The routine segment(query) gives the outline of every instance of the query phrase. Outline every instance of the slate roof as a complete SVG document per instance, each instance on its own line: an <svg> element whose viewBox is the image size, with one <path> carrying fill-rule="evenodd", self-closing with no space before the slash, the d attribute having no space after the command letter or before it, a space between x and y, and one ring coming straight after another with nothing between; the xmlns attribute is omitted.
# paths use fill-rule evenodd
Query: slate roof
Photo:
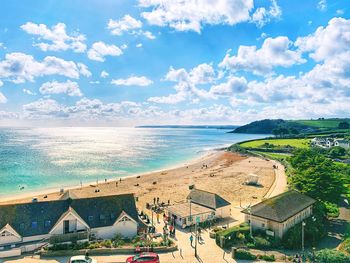
<svg viewBox="0 0 350 263"><path fill-rule="evenodd" d="M214 193L209 192L202 190L197 189L193 189L190 193L187 198L187 200L191 199L191 202L213 209L217 209L226 206L230 205L231 203L227 201L218 195Z"/></svg>
<svg viewBox="0 0 350 263"><path fill-rule="evenodd" d="M99 197L76 199L69 198L64 200L14 204L0 205L0 230L7 224L11 225L22 237L48 234L53 227L64 213L68 211L69 207L72 207L87 224L92 228L107 226L113 225L116 220L123 211L124 211L137 222L139 222L138 215L133 194L124 194L120 195L106 196ZM37 222L37 226L33 228L32 226L32 222ZM44 223L50 221L49 225Z"/></svg>
<svg viewBox="0 0 350 263"><path fill-rule="evenodd" d="M294 190L291 190L271 198L265 200L251 207L251 215L278 222L283 222L295 215L301 211L314 204L316 200L299 192ZM245 208L242 212L249 215L249 210Z"/></svg>

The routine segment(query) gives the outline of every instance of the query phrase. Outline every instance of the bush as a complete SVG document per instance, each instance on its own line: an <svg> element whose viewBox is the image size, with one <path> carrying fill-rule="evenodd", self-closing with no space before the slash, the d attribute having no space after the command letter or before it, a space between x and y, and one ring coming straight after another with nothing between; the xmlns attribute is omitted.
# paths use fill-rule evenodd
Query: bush
<svg viewBox="0 0 350 263"><path fill-rule="evenodd" d="M250 228L248 224L241 224L241 225L226 229L227 230L218 231L216 235L216 241L217 245L220 245L220 239L223 238L224 238L224 246L226 247L230 246L237 241L242 241L240 238L249 236Z"/></svg>
<svg viewBox="0 0 350 263"><path fill-rule="evenodd" d="M328 202L324 202L325 207L326 209L327 215L328 217L332 217L335 218L339 216L339 208L336 204Z"/></svg>
<svg viewBox="0 0 350 263"><path fill-rule="evenodd" d="M350 257L345 255L344 253L336 250L328 249L325 249L318 251L315 256L317 261L318 262L337 263L349 263L350 261Z"/></svg>
<svg viewBox="0 0 350 263"><path fill-rule="evenodd" d="M267 261L271 262L276 260L274 255L259 255L258 258L259 259L266 261Z"/></svg>
<svg viewBox="0 0 350 263"><path fill-rule="evenodd" d="M261 237L257 236L259 237L254 237L254 243L256 248L263 248L261 249L270 248L271 246L271 245L270 241L262 237Z"/></svg>
<svg viewBox="0 0 350 263"><path fill-rule="evenodd" d="M235 252L235 257L236 259L249 260L255 260L257 257L251 253L249 251L240 249Z"/></svg>

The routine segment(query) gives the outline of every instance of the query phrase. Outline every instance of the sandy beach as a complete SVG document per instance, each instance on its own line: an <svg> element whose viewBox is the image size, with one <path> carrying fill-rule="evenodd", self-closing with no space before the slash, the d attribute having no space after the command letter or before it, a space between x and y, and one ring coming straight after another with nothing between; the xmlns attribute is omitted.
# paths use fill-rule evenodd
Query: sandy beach
<svg viewBox="0 0 350 263"><path fill-rule="evenodd" d="M133 192L138 199L137 204L139 209L143 210L147 202L152 203L154 198L159 197L160 201L174 203L183 201L189 192L189 186L194 184L197 188L217 193L229 201L235 206L239 205L240 201L245 204L250 203L254 203L263 198L267 194L275 179L275 170L271 161L266 160L254 157L246 157L235 153L223 151L218 151L209 154L192 162L176 168L140 175L124 178L120 181L109 181L97 184L96 183L81 187L69 189L72 195L82 198L86 197L119 194ZM62 198L62 194L57 192L37 192L14 196L1 200L0 204L24 202L30 202L34 196L40 201L56 200ZM251 173L258 175L260 186L251 186L243 184Z"/></svg>

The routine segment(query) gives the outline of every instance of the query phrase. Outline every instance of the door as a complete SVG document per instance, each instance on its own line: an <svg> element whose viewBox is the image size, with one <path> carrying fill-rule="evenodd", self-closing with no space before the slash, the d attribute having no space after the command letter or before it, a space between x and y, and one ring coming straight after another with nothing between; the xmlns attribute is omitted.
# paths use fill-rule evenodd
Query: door
<svg viewBox="0 0 350 263"><path fill-rule="evenodd" d="M62 233L66 234L69 233L69 220L64 220L63 223L64 232Z"/></svg>

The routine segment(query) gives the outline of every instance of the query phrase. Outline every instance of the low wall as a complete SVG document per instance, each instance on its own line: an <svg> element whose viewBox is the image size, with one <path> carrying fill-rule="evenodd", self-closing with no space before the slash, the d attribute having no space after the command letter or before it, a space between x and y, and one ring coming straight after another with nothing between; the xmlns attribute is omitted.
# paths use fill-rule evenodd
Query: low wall
<svg viewBox="0 0 350 263"><path fill-rule="evenodd" d="M21 248L16 248L12 249L3 251L0 251L0 258L14 257L22 255L21 254Z"/></svg>
<svg viewBox="0 0 350 263"><path fill-rule="evenodd" d="M41 257L47 257L66 256L85 255L86 251L88 251L90 256L91 255L100 255L109 254L107 255L113 254L117 255L118 254L134 254L135 252L135 247L131 247L127 248L103 248L93 249L71 250L49 251L42 251L41 253ZM166 253L175 251L178 249L177 244L176 246L166 247L165 246L161 247L155 247L153 248L153 252L160 253ZM147 248L142 248L141 247L142 251L147 251Z"/></svg>

